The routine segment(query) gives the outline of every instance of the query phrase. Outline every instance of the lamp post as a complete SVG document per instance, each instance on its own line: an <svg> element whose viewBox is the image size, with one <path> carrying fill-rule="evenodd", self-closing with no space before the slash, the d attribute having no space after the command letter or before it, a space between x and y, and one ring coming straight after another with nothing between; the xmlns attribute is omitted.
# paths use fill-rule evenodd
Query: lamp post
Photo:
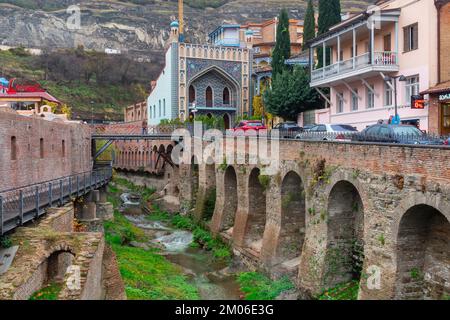
<svg viewBox="0 0 450 320"><path fill-rule="evenodd" d="M398 124L400 123L400 118L398 114L398 109L397 90L397 79L402 82L406 82L407 80L405 76L404 75L400 75L398 76L386 76L384 79L386 82L391 81L393 82L394 92L394 102L395 114L394 118L397 125Z"/></svg>

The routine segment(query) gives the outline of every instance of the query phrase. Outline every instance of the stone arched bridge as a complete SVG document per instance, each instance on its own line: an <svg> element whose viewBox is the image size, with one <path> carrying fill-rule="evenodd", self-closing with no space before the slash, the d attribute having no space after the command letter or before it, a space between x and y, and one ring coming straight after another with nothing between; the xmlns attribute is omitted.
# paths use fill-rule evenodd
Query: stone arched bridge
<svg viewBox="0 0 450 320"><path fill-rule="evenodd" d="M450 150L443 148L345 143L296 141L292 140L275 141L271 143L279 143L279 165L276 171L266 176L266 166L249 163L251 157L244 153L245 164L235 165L223 157L222 161L209 164L193 157L194 163L177 166L172 182L177 185L182 206L192 206L198 219L208 221L211 230L230 242L236 254L252 267L265 270L275 276L287 274L295 278L300 288L314 295L337 284L353 280L360 282L359 298L364 299L449 298L450 287ZM208 211L208 200L216 198L214 212ZM232 145L236 139L230 138L225 144ZM238 153L249 148L247 141L245 149L238 147Z"/></svg>

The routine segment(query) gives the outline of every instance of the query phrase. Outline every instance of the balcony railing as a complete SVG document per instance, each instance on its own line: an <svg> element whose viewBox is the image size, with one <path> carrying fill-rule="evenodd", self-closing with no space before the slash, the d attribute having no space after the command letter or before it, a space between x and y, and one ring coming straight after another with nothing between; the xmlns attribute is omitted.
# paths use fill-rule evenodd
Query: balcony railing
<svg viewBox="0 0 450 320"><path fill-rule="evenodd" d="M369 66L379 66L386 67L393 66L398 66L398 56L396 52L385 51L383 52L374 52L373 63L371 61L370 57L370 53L366 53L347 60L341 61L324 67L319 69L313 70L311 74L311 78L312 82L322 80L333 76L344 75L347 73L357 70L365 68Z"/></svg>

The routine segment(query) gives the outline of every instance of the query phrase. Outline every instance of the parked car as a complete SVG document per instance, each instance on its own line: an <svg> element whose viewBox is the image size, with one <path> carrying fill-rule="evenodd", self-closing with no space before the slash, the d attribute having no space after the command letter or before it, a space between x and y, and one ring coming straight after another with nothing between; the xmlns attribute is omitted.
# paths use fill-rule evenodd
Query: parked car
<svg viewBox="0 0 450 320"><path fill-rule="evenodd" d="M318 125L315 124L306 124L308 125L304 125L303 128L304 131L309 131L316 126Z"/></svg>
<svg viewBox="0 0 450 320"><path fill-rule="evenodd" d="M296 122L283 122L278 124L272 129L274 130L278 130L279 132L279 137L282 138L293 138L299 133L303 132L303 128L299 126Z"/></svg>
<svg viewBox="0 0 450 320"><path fill-rule="evenodd" d="M420 130L416 126L408 125L378 124L368 127L359 134L354 135L352 138L353 141L364 141L373 142L392 143L409 144L432 145L444 145L446 140L430 136Z"/></svg>
<svg viewBox="0 0 450 320"><path fill-rule="evenodd" d="M354 127L349 125L343 124L321 124L315 126L306 132L298 134L296 137L298 139L319 140L328 141L326 140L333 141L337 140L342 141L351 141L351 136L359 131Z"/></svg>
<svg viewBox="0 0 450 320"><path fill-rule="evenodd" d="M230 129L233 134L236 135L246 135L250 133L248 132L256 132L257 135L259 135L259 132L263 130L267 130L267 127L261 122L263 121L255 120L243 120L232 129Z"/></svg>

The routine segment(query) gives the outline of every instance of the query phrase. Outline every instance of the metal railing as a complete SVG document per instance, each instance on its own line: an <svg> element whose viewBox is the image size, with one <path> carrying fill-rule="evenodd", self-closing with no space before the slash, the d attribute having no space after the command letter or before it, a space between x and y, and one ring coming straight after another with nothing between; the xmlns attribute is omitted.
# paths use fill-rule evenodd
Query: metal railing
<svg viewBox="0 0 450 320"><path fill-rule="evenodd" d="M324 79L328 77L338 75L345 74L351 71L361 69L370 65L377 66L391 66L393 67L398 65L397 53L389 51L384 51L380 52L373 52L373 65L371 61L370 53L366 53L347 60L341 61L335 63L318 69L312 70L311 75L311 80L316 81Z"/></svg>
<svg viewBox="0 0 450 320"><path fill-rule="evenodd" d="M70 201L74 198L84 195L108 183L112 176L112 167L106 167L90 171L53 180L30 185L15 189L0 191L0 236L28 222L38 218L44 214L46 208L57 206L62 206Z"/></svg>

